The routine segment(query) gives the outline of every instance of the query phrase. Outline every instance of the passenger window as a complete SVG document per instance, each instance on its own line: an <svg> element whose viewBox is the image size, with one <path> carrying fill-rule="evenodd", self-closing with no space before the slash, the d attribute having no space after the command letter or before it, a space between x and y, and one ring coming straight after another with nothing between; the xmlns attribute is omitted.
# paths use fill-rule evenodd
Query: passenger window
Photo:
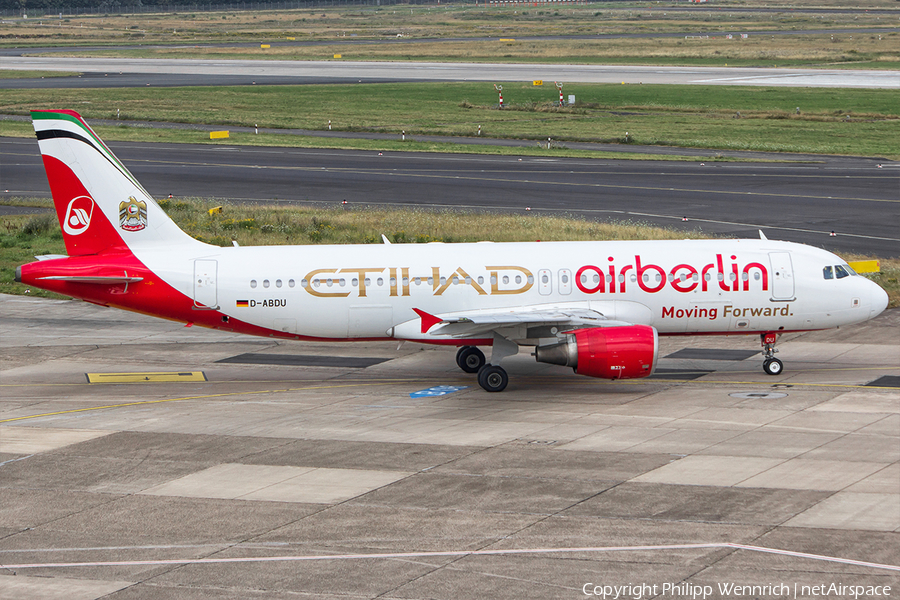
<svg viewBox="0 0 900 600"><path fill-rule="evenodd" d="M849 276L849 274L841 265L837 265L833 268L835 269L836 278L839 279L844 278Z"/></svg>
<svg viewBox="0 0 900 600"><path fill-rule="evenodd" d="M826 266L823 270L823 275L824 279L828 280L833 279L833 268L830 266Z"/></svg>

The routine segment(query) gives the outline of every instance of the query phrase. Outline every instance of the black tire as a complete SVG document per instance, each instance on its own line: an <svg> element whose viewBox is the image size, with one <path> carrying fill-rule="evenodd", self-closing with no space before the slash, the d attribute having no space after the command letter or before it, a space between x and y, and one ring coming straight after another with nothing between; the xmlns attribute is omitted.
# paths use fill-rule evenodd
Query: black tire
<svg viewBox="0 0 900 600"><path fill-rule="evenodd" d="M485 391L492 392L500 392L504 390L508 383L508 376L505 370L501 366L485 365L478 373L478 383Z"/></svg>
<svg viewBox="0 0 900 600"><path fill-rule="evenodd" d="M776 358L765 359L763 366L763 369L765 373L769 375L774 376L782 374L784 366L783 367L783 362Z"/></svg>
<svg viewBox="0 0 900 600"><path fill-rule="evenodd" d="M484 353L474 346L464 346L459 349L456 358L457 363L460 369L468 373L478 373L485 364L486 360Z"/></svg>

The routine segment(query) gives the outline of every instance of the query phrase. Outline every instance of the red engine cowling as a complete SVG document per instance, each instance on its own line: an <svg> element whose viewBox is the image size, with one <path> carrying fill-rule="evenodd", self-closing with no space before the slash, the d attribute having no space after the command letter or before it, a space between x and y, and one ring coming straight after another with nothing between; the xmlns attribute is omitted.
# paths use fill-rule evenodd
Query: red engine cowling
<svg viewBox="0 0 900 600"><path fill-rule="evenodd" d="M655 328L644 325L631 325L631 326L583 329L574 331L568 334L566 340L558 344L546 346L538 346L535 350L536 361L573 367L576 373L593 377L611 379L625 379L647 377L654 371L658 356L658 336Z"/></svg>

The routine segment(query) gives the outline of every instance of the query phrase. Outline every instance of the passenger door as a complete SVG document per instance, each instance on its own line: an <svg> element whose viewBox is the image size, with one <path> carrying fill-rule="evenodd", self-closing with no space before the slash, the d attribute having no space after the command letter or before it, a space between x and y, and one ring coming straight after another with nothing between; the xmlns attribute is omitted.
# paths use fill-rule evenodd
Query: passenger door
<svg viewBox="0 0 900 600"><path fill-rule="evenodd" d="M791 257L789 252L770 252L769 254L772 269L771 274L771 285L772 299L777 300L790 300L794 299L794 283Z"/></svg>

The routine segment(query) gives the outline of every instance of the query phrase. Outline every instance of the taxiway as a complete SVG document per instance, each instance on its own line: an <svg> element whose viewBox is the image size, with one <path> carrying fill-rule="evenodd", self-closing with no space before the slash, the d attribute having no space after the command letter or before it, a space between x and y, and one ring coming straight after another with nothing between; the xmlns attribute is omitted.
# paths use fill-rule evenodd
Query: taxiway
<svg viewBox="0 0 900 600"><path fill-rule="evenodd" d="M795 584L900 585L900 353L896 334L900 312L891 309L870 323L841 330L789 335L780 346L787 370L779 377L764 376L752 337L665 338L659 372L653 379L614 383L579 377L564 368L536 364L525 352L509 360L510 388L490 396L455 367L452 350L390 343L294 344L207 331L77 302L3 296L0 307L0 596L42 599L223 598L583 598L585 584ZM87 373L141 373L149 378L141 383L88 383ZM202 373L205 380L152 381L150 374Z"/></svg>

